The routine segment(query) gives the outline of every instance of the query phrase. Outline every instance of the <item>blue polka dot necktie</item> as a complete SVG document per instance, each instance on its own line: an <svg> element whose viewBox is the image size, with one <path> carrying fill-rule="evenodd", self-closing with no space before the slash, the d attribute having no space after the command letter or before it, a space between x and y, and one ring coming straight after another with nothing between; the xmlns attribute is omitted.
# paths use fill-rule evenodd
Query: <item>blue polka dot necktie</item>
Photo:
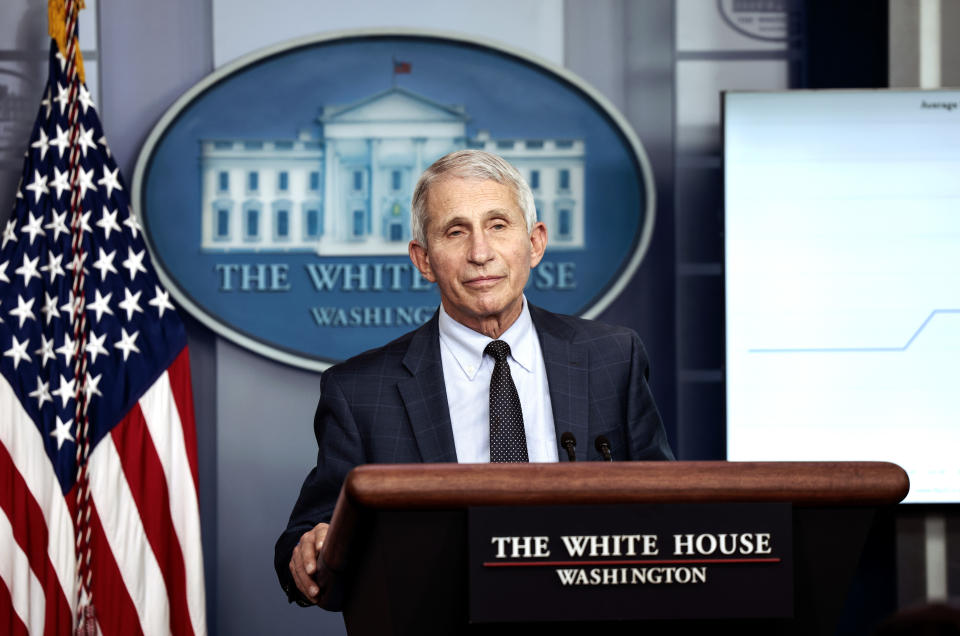
<svg viewBox="0 0 960 636"><path fill-rule="evenodd" d="M510 353L510 347L505 341L494 340L486 346L484 353L494 357L495 363L491 378L489 399L490 421L490 462L529 462L528 456L521 405L516 387L506 358Z"/></svg>

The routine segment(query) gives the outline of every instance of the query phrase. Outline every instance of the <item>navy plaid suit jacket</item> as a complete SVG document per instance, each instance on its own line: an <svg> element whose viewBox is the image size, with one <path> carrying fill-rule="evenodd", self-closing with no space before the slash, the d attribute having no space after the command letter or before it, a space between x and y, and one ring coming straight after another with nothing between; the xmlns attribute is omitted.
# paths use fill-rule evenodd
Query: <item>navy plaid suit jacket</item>
<svg viewBox="0 0 960 636"><path fill-rule="evenodd" d="M447 403L440 350L437 314L425 325L380 348L369 351L328 369L321 378L321 396L313 425L319 449L316 467L307 476L286 528L276 544L275 565L281 584L293 601L299 596L287 566L299 537L318 523L330 520L342 484L350 468L367 463L457 462ZM557 437L569 430L577 439L577 461L601 460L592 442L600 435L608 437L614 460L662 460L673 459L659 414L647 383L649 369L645 351L637 334L629 329L552 313L530 304L531 317L540 340L548 381Z"/></svg>

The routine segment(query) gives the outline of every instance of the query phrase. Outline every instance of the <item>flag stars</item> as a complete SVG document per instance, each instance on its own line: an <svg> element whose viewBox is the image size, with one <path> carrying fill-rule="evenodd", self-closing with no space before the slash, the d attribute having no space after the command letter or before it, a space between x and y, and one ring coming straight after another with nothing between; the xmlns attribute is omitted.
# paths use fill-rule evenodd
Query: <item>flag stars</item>
<svg viewBox="0 0 960 636"><path fill-rule="evenodd" d="M115 250L108 253L107 254L103 248L99 248L99 259L92 264L93 268L100 270L101 282L105 279L108 273L119 273L113 263L116 254Z"/></svg>
<svg viewBox="0 0 960 636"><path fill-rule="evenodd" d="M95 376L93 376L87 371L86 376L85 393L87 402L89 403L93 395L102 396L102 392L97 388L102 377L102 373Z"/></svg>
<svg viewBox="0 0 960 636"><path fill-rule="evenodd" d="M80 198L84 198L88 190L97 191L97 187L93 184L94 169L84 170L82 167L78 169L78 176L80 192Z"/></svg>
<svg viewBox="0 0 960 636"><path fill-rule="evenodd" d="M6 270L10 261L5 261L2 263L0 263L0 281L9 283L10 281L6 274Z"/></svg>
<svg viewBox="0 0 960 636"><path fill-rule="evenodd" d="M66 380L68 379L60 373L60 384L59 388L52 392L52 395L61 399L61 408L65 408L69 401L75 397L76 389L75 384L75 379Z"/></svg>
<svg viewBox="0 0 960 636"><path fill-rule="evenodd" d="M9 219L5 227L3 234L2 241L2 245L0 245L0 249L4 248L9 241L17 242L16 234L15 231L16 223L14 219Z"/></svg>
<svg viewBox="0 0 960 636"><path fill-rule="evenodd" d="M86 129L81 123L79 126L80 131L77 137L76 141L79 146L84 158L86 158L88 149L96 150L96 144L93 139L94 129Z"/></svg>
<svg viewBox="0 0 960 636"><path fill-rule="evenodd" d="M44 382L39 375L37 378L37 388L28 394L28 396L37 399L37 408L38 410L42 409L44 402L53 402L49 388L49 382Z"/></svg>
<svg viewBox="0 0 960 636"><path fill-rule="evenodd" d="M91 364L95 364L96 360L99 355L108 355L108 350L104 346L104 342L106 338L106 333L100 336L91 331L90 339L86 347L86 352L90 357Z"/></svg>
<svg viewBox="0 0 960 636"><path fill-rule="evenodd" d="M83 232L87 232L92 234L93 231L89 223L90 218L92 214L91 209L81 214L80 221L80 230Z"/></svg>
<svg viewBox="0 0 960 636"><path fill-rule="evenodd" d="M40 171L35 169L34 172L34 180L24 188L34 193L35 203L39 201L41 195L50 193L47 183L47 175L41 175Z"/></svg>
<svg viewBox="0 0 960 636"><path fill-rule="evenodd" d="M127 321L131 321L134 313L138 312L141 313L144 311L140 308L139 301L142 291L138 291L133 295L128 288L124 288L124 300L118 303L118 306L127 313Z"/></svg>
<svg viewBox="0 0 960 636"><path fill-rule="evenodd" d="M105 296L102 295L99 289L95 289L95 301L87 305L86 310L96 312L96 321L98 324L104 313L113 315L113 311L109 306L109 302L112 296L112 291Z"/></svg>
<svg viewBox="0 0 960 636"><path fill-rule="evenodd" d="M66 224L67 211L58 214L55 210L52 213L53 220L44 226L45 229L52 229L54 233L53 241L58 241L60 234L65 234L69 235L69 229Z"/></svg>
<svg viewBox="0 0 960 636"><path fill-rule="evenodd" d="M31 148L39 148L41 161L45 158L45 154L49 149L49 139L44 129L41 127L39 130L39 139L31 144ZM48 103L49 103L49 100L43 100Z"/></svg>
<svg viewBox="0 0 960 636"><path fill-rule="evenodd" d="M51 92L49 86L41 102L41 107L46 109L46 113L45 118L49 119L52 108L51 96Z"/></svg>
<svg viewBox="0 0 960 636"><path fill-rule="evenodd" d="M21 228L21 234L29 234L30 238L29 244L32 246L34 241L38 235L44 234L42 225L43 217L41 214L39 217L30 212L29 215L29 220L27 224Z"/></svg>
<svg viewBox="0 0 960 636"><path fill-rule="evenodd" d="M54 178L48 186L56 189L56 198L60 199L64 191L70 191L70 186L68 181L69 177L69 171L61 172L58 167L54 167Z"/></svg>
<svg viewBox="0 0 960 636"><path fill-rule="evenodd" d="M76 343L72 339L68 333L64 333L64 343L54 351L59 354L64 356L65 362L66 365L70 365L71 361L76 353Z"/></svg>
<svg viewBox="0 0 960 636"><path fill-rule="evenodd" d="M73 316L75 309L78 305L78 304L75 298L72 288L68 293L68 299L66 303L60 307L60 310L69 316Z"/></svg>
<svg viewBox="0 0 960 636"><path fill-rule="evenodd" d="M175 309L169 300L169 292L162 289L159 285L155 285L155 297L148 302L148 304L157 308L160 317L162 317L166 308L172 311Z"/></svg>
<svg viewBox="0 0 960 636"><path fill-rule="evenodd" d="M103 171L103 177L97 181L97 183L104 186L107 190L106 196L107 198L111 197L113 189L117 189L119 192L123 190L119 182L119 167L114 168L114 170L110 171L104 166Z"/></svg>
<svg viewBox="0 0 960 636"><path fill-rule="evenodd" d="M12 336L11 348L4 352L4 356L12 358L13 367L16 370L20 361L25 361L29 362L31 359L26 350L29 343L29 338L27 338L21 343L15 336Z"/></svg>
<svg viewBox="0 0 960 636"><path fill-rule="evenodd" d="M67 105L69 101L69 90L63 86L58 82L57 87L57 96L54 101L56 101L60 110L60 113L63 114Z"/></svg>
<svg viewBox="0 0 960 636"><path fill-rule="evenodd" d="M134 239L138 238L138 234L142 229L137 219L133 214L132 209L129 209L127 218L122 223L129 228Z"/></svg>
<svg viewBox="0 0 960 636"><path fill-rule="evenodd" d="M111 232L114 231L121 232L121 228L117 222L118 209L110 212L106 206L103 206L102 214L102 218L96 222L96 225L103 229L106 239L109 240Z"/></svg>
<svg viewBox="0 0 960 636"><path fill-rule="evenodd" d="M50 141L50 145L56 147L58 151L58 157L62 158L64 153L70 144L67 132L61 128L59 124L57 124L57 134L55 138Z"/></svg>
<svg viewBox="0 0 960 636"><path fill-rule="evenodd" d="M41 312L45 318L45 324L49 325L51 320L55 317L59 319L60 313L57 306L58 300L57 296L52 296L48 293L44 291L45 300Z"/></svg>
<svg viewBox="0 0 960 636"><path fill-rule="evenodd" d="M36 299L32 297L28 300L25 300L22 295L18 295L18 308L9 310L9 314L19 318L19 323L18 327L21 328L26 320L36 320L32 310L32 307Z"/></svg>
<svg viewBox="0 0 960 636"><path fill-rule="evenodd" d="M65 422L57 415L55 429L50 432L51 436L56 438L58 452L62 447L63 443L66 441L75 442L74 438L71 433L71 429L73 424L73 418L69 419Z"/></svg>
<svg viewBox="0 0 960 636"><path fill-rule="evenodd" d="M24 253L24 258L20 267L15 270L15 273L23 277L23 283L24 287L28 286L31 279L34 277L42 279L37 267L39 260L39 255L31 259Z"/></svg>
<svg viewBox="0 0 960 636"><path fill-rule="evenodd" d="M33 352L36 354L41 356L40 364L41 368L46 366L47 360L55 360L56 356L53 349L54 341L52 338L48 340L44 334L41 334L41 347Z"/></svg>
<svg viewBox="0 0 960 636"><path fill-rule="evenodd" d="M99 144L103 147L105 155L108 157L112 157L112 154L108 145L105 135L101 135L101 137L97 140Z"/></svg>
<svg viewBox="0 0 960 636"><path fill-rule="evenodd" d="M91 94L90 93L85 85L81 84L80 87L78 100L82 107L84 115L86 114L88 109L94 105Z"/></svg>
<svg viewBox="0 0 960 636"><path fill-rule="evenodd" d="M62 266L63 253L58 253L58 254L50 256L50 262L46 265L40 267L40 271L47 272L49 275L50 284L56 280L57 276L65 276L65 272Z"/></svg>
<svg viewBox="0 0 960 636"><path fill-rule="evenodd" d="M122 266L129 270L129 274L131 281L135 280L136 274L139 272L148 273L142 263L146 252L145 249L135 253L132 248L128 246L128 257L122 262Z"/></svg>
<svg viewBox="0 0 960 636"><path fill-rule="evenodd" d="M115 348L123 351L123 358L126 363L130 352L141 353L135 342L139 332L135 331L131 334L127 334L125 329L121 327L121 339L115 343Z"/></svg>

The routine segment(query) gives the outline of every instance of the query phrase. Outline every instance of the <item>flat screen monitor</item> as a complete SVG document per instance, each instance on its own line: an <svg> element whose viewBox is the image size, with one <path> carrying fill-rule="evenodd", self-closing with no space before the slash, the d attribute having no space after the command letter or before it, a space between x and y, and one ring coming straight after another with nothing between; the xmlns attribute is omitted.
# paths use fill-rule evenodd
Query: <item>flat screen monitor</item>
<svg viewBox="0 0 960 636"><path fill-rule="evenodd" d="M737 92L724 95L725 298L727 459L732 460L883 460L896 462L907 471L912 485L906 503L960 502L960 90L872 90L844 91Z"/></svg>

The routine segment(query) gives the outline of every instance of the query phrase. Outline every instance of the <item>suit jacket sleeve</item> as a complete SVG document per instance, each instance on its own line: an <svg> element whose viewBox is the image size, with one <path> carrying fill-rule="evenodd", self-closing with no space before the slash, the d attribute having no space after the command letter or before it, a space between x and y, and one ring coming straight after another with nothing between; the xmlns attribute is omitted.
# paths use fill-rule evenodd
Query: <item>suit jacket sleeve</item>
<svg viewBox="0 0 960 636"><path fill-rule="evenodd" d="M670 448L665 430L648 383L649 375L649 364L644 346L636 333L632 333L631 342L632 347L629 384L626 412L629 460L673 460L674 456Z"/></svg>
<svg viewBox="0 0 960 636"><path fill-rule="evenodd" d="M362 441L342 387L336 375L328 371L321 378L321 394L314 421L314 431L318 446L317 465L306 477L285 530L275 545L275 567L281 586L287 593L289 601L305 602L294 583L288 567L294 548L302 535L319 523L331 520L341 486L351 468L366 462Z"/></svg>

